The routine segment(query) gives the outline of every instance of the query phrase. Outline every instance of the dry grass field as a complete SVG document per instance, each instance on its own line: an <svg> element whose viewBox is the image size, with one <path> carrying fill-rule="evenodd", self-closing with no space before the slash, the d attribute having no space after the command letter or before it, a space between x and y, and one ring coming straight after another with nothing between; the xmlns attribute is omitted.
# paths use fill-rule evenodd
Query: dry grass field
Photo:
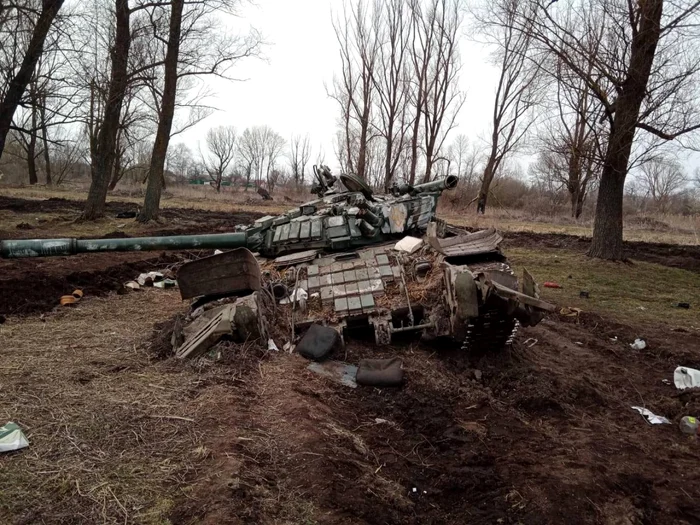
<svg viewBox="0 0 700 525"><path fill-rule="evenodd" d="M700 393L678 393L670 380L677 365L700 368L700 250L697 219L665 217L627 222L627 262L594 261L585 256L591 224L558 219L550 223L514 210L492 210L482 218L441 205L440 217L471 228L495 226L504 231L503 248L518 273L527 267L539 282L557 281L561 289L542 288L543 297L561 308L580 308L579 315L552 314L535 328L521 329L512 348L496 354L461 354L457 349L431 347L416 341L379 348L361 341L348 342L343 359L401 356L408 380L401 389L347 388L310 373L300 355L266 351L251 344L222 344L219 355L185 363L162 353L172 318L188 309L175 290L150 289L126 294L116 292L141 271L171 267L198 254L121 253L0 262L0 419L19 423L29 437L30 447L0 456L0 522L14 524L54 523L165 524L527 524L562 523L596 525L694 524L700 522L699 441L680 433L676 424L683 415L700 415ZM141 194L122 190L110 198L106 218L94 223L78 222L82 189L0 188L0 238L123 236L228 231L237 224L288 209L309 196L286 194L292 200L265 205L255 193L214 193L202 188L173 188L167 193L160 222L143 226L114 215L137 207ZM632 409L637 404L669 418L672 425L649 425ZM58 297L76 288L86 295L75 307L57 307ZM643 351L629 347L638 336L648 343ZM675 307L678 302L690 302L690 309Z"/></svg>

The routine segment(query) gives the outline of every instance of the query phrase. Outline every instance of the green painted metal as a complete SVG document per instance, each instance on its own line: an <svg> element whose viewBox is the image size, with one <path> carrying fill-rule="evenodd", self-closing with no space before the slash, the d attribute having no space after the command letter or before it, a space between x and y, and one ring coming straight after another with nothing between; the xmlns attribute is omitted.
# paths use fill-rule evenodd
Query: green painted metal
<svg viewBox="0 0 700 525"><path fill-rule="evenodd" d="M0 242L0 256L4 258L64 256L85 253L119 251L146 251L202 249L229 249L241 247L250 247L254 240L249 238L245 232L232 233L196 235L110 239L90 239L84 240L71 238L55 239L8 240Z"/></svg>
<svg viewBox="0 0 700 525"><path fill-rule="evenodd" d="M24 240L8 240L0 242L0 258L63 256L93 252L228 249L244 247L268 257L315 249L332 251L343 250L384 242L410 234L421 235L434 218L441 191L457 186L458 178L452 175L443 179L413 186L405 185L394 188L393 195L374 196L368 191L339 191L335 188L329 189L317 199L303 204L275 217L264 217L236 233L156 237L84 240L71 238ZM364 187L355 180L357 189ZM353 187L352 179L345 177Z"/></svg>

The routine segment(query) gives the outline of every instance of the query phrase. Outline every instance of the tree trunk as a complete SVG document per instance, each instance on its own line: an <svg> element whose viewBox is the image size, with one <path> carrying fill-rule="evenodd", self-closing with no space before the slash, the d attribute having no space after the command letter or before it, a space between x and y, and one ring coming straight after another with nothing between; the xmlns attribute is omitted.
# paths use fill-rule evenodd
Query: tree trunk
<svg viewBox="0 0 700 525"><path fill-rule="evenodd" d="M574 217L575 219L579 219L582 213L583 209L583 205L585 197L585 191L582 189L580 189L577 196L575 213Z"/></svg>
<svg viewBox="0 0 700 525"><path fill-rule="evenodd" d="M158 218L159 209L162 189L165 185L164 169L174 114L176 97L178 76L177 69L178 64L182 17L184 5L184 0L173 0L171 10L169 30L169 36L164 64L164 86L157 132L152 153L148 183L144 204L137 218L138 221L144 223ZM217 193L220 187L220 177L217 181Z"/></svg>
<svg viewBox="0 0 700 525"><path fill-rule="evenodd" d="M641 105L646 93L646 89L660 35L660 23L664 0L646 0L640 3L640 26L632 41L628 71L619 97L616 102L616 109L610 133L608 146L602 172L595 217L592 243L588 253L589 256L611 260L619 260L623 258L623 202L624 186L635 130Z"/></svg>
<svg viewBox="0 0 700 525"><path fill-rule="evenodd" d="M19 69L8 85L4 98L0 103L0 157L3 151L5 143L15 112L30 81L37 63L42 54L45 40L55 17L65 0L43 0L41 13L33 30L31 38Z"/></svg>
<svg viewBox="0 0 700 525"><path fill-rule="evenodd" d="M418 146L420 126L420 120L421 110L417 107L417 112L416 119L413 124L413 131L411 139L411 156L410 173L409 182L412 186L415 182L417 168L418 156Z"/></svg>
<svg viewBox="0 0 700 525"><path fill-rule="evenodd" d="M433 161L433 157L431 152L430 154L426 154L426 166L424 175L422 181L424 183L430 182L432 174Z"/></svg>
<svg viewBox="0 0 700 525"><path fill-rule="evenodd" d="M493 180L495 172L495 161L493 157L490 157L485 168L482 182L478 196L477 203L477 213L485 214L485 212L490 186Z"/></svg>
<svg viewBox="0 0 700 525"><path fill-rule="evenodd" d="M122 156L122 152L118 151L115 156L112 174L110 182L108 188L109 191L113 191L121 178L122 174L121 173Z"/></svg>
<svg viewBox="0 0 700 525"><path fill-rule="evenodd" d="M36 134L34 130L33 130L30 136L27 151L27 165L29 177L29 184L34 185L38 183L38 179L36 167Z"/></svg>
<svg viewBox="0 0 700 525"><path fill-rule="evenodd" d="M130 44L130 13L127 0L115 0L116 20L116 29L114 46L111 52L111 68L109 92L105 106L103 121L99 130L94 161L91 169L92 180L82 218L86 220L92 220L104 216L107 192L114 162L116 141L120 120L121 108L128 81L127 69Z"/></svg>
<svg viewBox="0 0 700 525"><path fill-rule="evenodd" d="M385 156L386 154L385 165L385 175L384 186L386 193L389 193L389 189L393 178L392 169L393 140L393 130L390 126L388 133L388 138L386 142L386 149Z"/></svg>
<svg viewBox="0 0 700 525"><path fill-rule="evenodd" d="M37 125L37 101L34 92L31 92L31 129L27 146L27 165L30 185L34 185L38 183L38 177L36 167L36 147L37 137L36 133Z"/></svg>
<svg viewBox="0 0 700 525"><path fill-rule="evenodd" d="M360 139L357 166L357 176L366 180L366 166L367 146L369 122L369 106L366 106L361 121Z"/></svg>
<svg viewBox="0 0 700 525"><path fill-rule="evenodd" d="M45 169L46 185L51 187L52 183L52 175L50 154L49 147L47 127L44 118L45 111L42 105L42 127L43 155L44 159Z"/></svg>

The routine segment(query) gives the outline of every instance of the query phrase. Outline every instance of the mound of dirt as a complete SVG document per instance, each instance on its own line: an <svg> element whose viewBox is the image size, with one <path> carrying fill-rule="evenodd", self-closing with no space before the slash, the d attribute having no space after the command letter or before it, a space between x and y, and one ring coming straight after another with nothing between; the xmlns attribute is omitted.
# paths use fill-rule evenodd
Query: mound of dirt
<svg viewBox="0 0 700 525"><path fill-rule="evenodd" d="M70 294L75 289L82 289L86 297L93 296L103 296L111 292L121 289L124 283L135 278L139 273L159 269L182 260L182 255L175 253L164 253L159 255L149 254L140 254L141 260L119 260L119 256L112 254L102 254L112 258L111 264L103 267L90 269L91 260L96 257L98 261L104 263L104 257L98 257L94 255L84 255L56 260L67 271L46 271L33 260L26 263L27 268L23 270L21 262L14 261L2 262L6 270L0 280L0 288L3 292L0 296L0 315L23 315L48 311L57 306L62 295Z"/></svg>
<svg viewBox="0 0 700 525"><path fill-rule="evenodd" d="M172 522L220 523L230 516L256 523L363 523L380 524L477 523L662 524L693 523L700 512L700 475L694 467L698 460L697 446L677 430L678 418L700 408L700 395L675 396L675 388L660 381L672 374L675 361L698 363L684 349L698 350L691 334L664 333L662 329L644 329L650 350L630 351L627 340L641 329L607 322L595 316L583 316L578 323L554 317L535 328L525 329L519 340L537 339L535 346L518 345L511 351L477 356L421 346L382 348L352 342L340 358L351 363L365 357L402 356L408 380L403 389L346 388L307 372L307 361L295 355L277 354L246 379L247 392L221 418L234 422L213 452L212 472L227 472L220 479L211 476L175 505ZM672 419L673 425L650 426L629 407L641 404Z"/></svg>

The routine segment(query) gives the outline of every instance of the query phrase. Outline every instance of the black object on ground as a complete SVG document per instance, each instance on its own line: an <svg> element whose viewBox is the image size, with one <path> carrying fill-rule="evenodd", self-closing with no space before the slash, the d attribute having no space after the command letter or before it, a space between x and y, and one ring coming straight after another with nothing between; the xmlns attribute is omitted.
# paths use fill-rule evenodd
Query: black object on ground
<svg viewBox="0 0 700 525"><path fill-rule="evenodd" d="M680 302L675 305L675 306L679 308L689 309L690 308L690 304L686 302Z"/></svg>
<svg viewBox="0 0 700 525"><path fill-rule="evenodd" d="M322 360L330 354L336 346L340 346L340 337L338 332L332 328L316 324L312 324L300 341L296 348L298 353L304 357L316 361Z"/></svg>
<svg viewBox="0 0 700 525"><path fill-rule="evenodd" d="M581 298L589 298L590 296L590 292L588 291L582 290L579 295L580 295Z"/></svg>
<svg viewBox="0 0 700 525"><path fill-rule="evenodd" d="M395 387L403 385L404 373L402 367L402 361L399 357L389 359L365 359L360 361L356 378L356 382L361 385L381 387Z"/></svg>

